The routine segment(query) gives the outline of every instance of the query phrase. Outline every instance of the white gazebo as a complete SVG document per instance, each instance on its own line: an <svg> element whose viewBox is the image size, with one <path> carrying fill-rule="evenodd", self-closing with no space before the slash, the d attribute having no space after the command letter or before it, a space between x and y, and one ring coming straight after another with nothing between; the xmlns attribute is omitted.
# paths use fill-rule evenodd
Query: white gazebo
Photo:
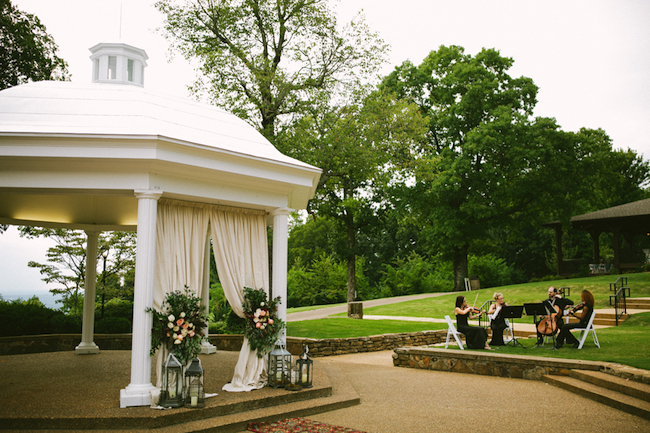
<svg viewBox="0 0 650 433"><path fill-rule="evenodd" d="M268 254L263 244L267 225L273 225L272 272L273 296L281 296L280 317L286 319L286 290L288 215L294 209L303 209L314 193L322 170L282 154L251 126L235 116L215 107L189 100L148 92L142 87L147 57L144 51L126 44L98 44L91 49L94 68L93 83L35 82L0 91L0 223L85 230L87 234L87 266L82 341L76 350L79 354L99 352L93 340L95 261L98 235L103 231L137 231L137 245L131 371L131 381L120 394L121 407L149 405L152 389L150 360L151 314L147 312L166 291L177 289L176 285L190 283L207 299L208 279L205 272L209 260L206 253L209 223L217 256L217 245L233 249L215 258L220 276L231 284L268 289ZM173 232L175 220L162 219L170 210L197 210L186 218L202 220L190 229L198 232L187 236ZM235 237L229 218L233 215L246 215L246 232ZM228 254L241 255L241 270L230 262ZM184 244L185 252L173 253L174 242ZM250 242L252 231L261 238Z"/></svg>

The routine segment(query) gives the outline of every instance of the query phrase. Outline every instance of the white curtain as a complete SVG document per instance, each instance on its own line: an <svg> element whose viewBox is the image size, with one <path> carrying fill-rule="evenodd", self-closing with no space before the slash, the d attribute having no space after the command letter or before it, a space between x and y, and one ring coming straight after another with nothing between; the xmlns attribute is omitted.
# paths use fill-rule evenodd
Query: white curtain
<svg viewBox="0 0 650 433"><path fill-rule="evenodd" d="M268 246L265 215L253 211L229 212L213 209L210 214L210 223L216 267L227 299L233 310L239 317L243 317L244 287L264 290L268 296L269 288L268 263ZM231 383L224 385L223 390L233 392L248 391L264 387L267 382L267 357L258 358L257 351L251 350L247 339L245 337Z"/></svg>
<svg viewBox="0 0 650 433"><path fill-rule="evenodd" d="M182 206L171 204L166 201L161 201L158 206L157 223L156 256L156 264L153 306L159 311L167 294L176 291L184 291L186 286L199 298L203 287L206 237L209 221L209 215L206 210L190 206ZM156 360L156 386L160 388L162 380L162 365L167 354L164 350L158 352Z"/></svg>

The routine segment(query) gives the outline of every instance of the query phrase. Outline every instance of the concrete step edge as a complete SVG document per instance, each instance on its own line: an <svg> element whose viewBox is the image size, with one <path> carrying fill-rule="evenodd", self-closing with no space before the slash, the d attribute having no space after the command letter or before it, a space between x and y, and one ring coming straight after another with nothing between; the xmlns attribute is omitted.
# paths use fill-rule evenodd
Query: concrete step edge
<svg viewBox="0 0 650 433"><path fill-rule="evenodd" d="M579 380L586 382L634 397L644 401L650 401L650 385L627 380L607 373L601 372L582 370L571 370L571 376Z"/></svg>
<svg viewBox="0 0 650 433"><path fill-rule="evenodd" d="M566 376L554 376L546 375L541 378L544 382L584 397L601 403L622 411L650 420L650 403L636 398L570 377Z"/></svg>

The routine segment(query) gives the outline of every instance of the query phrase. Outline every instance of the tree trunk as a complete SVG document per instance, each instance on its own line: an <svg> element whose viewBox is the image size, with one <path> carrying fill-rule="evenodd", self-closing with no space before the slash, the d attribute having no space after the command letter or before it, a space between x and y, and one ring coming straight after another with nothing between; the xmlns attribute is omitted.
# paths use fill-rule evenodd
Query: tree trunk
<svg viewBox="0 0 650 433"><path fill-rule="evenodd" d="M463 291L465 288L464 283L464 279L468 277L468 244L464 244L464 245L460 247L455 249L454 254L453 264L454 278L454 291Z"/></svg>
<svg viewBox="0 0 650 433"><path fill-rule="evenodd" d="M353 224L347 226L348 247L347 270L348 277L347 280L347 302L349 303L355 301L356 295L356 258L355 249L356 245L355 232Z"/></svg>

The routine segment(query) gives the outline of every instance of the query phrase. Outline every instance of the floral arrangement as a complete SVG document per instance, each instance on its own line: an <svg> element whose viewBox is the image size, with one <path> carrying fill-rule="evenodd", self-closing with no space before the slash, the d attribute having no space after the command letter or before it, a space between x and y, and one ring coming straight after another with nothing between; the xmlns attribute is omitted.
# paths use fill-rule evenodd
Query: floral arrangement
<svg viewBox="0 0 650 433"><path fill-rule="evenodd" d="M159 312L153 309L146 310L153 313L152 341L151 356L162 345L166 347L169 352L174 354L181 364L186 365L200 353L203 338L202 331L207 325L207 319L200 306L201 299L196 296L185 286L185 292L175 291L167 294Z"/></svg>
<svg viewBox="0 0 650 433"><path fill-rule="evenodd" d="M270 351L278 338L278 334L284 326L284 322L277 317L277 306L280 302L280 296L269 301L266 294L263 290L259 289L244 288L244 302L243 307L246 320L245 335L248 339L250 348L257 351L257 356L261 358Z"/></svg>

